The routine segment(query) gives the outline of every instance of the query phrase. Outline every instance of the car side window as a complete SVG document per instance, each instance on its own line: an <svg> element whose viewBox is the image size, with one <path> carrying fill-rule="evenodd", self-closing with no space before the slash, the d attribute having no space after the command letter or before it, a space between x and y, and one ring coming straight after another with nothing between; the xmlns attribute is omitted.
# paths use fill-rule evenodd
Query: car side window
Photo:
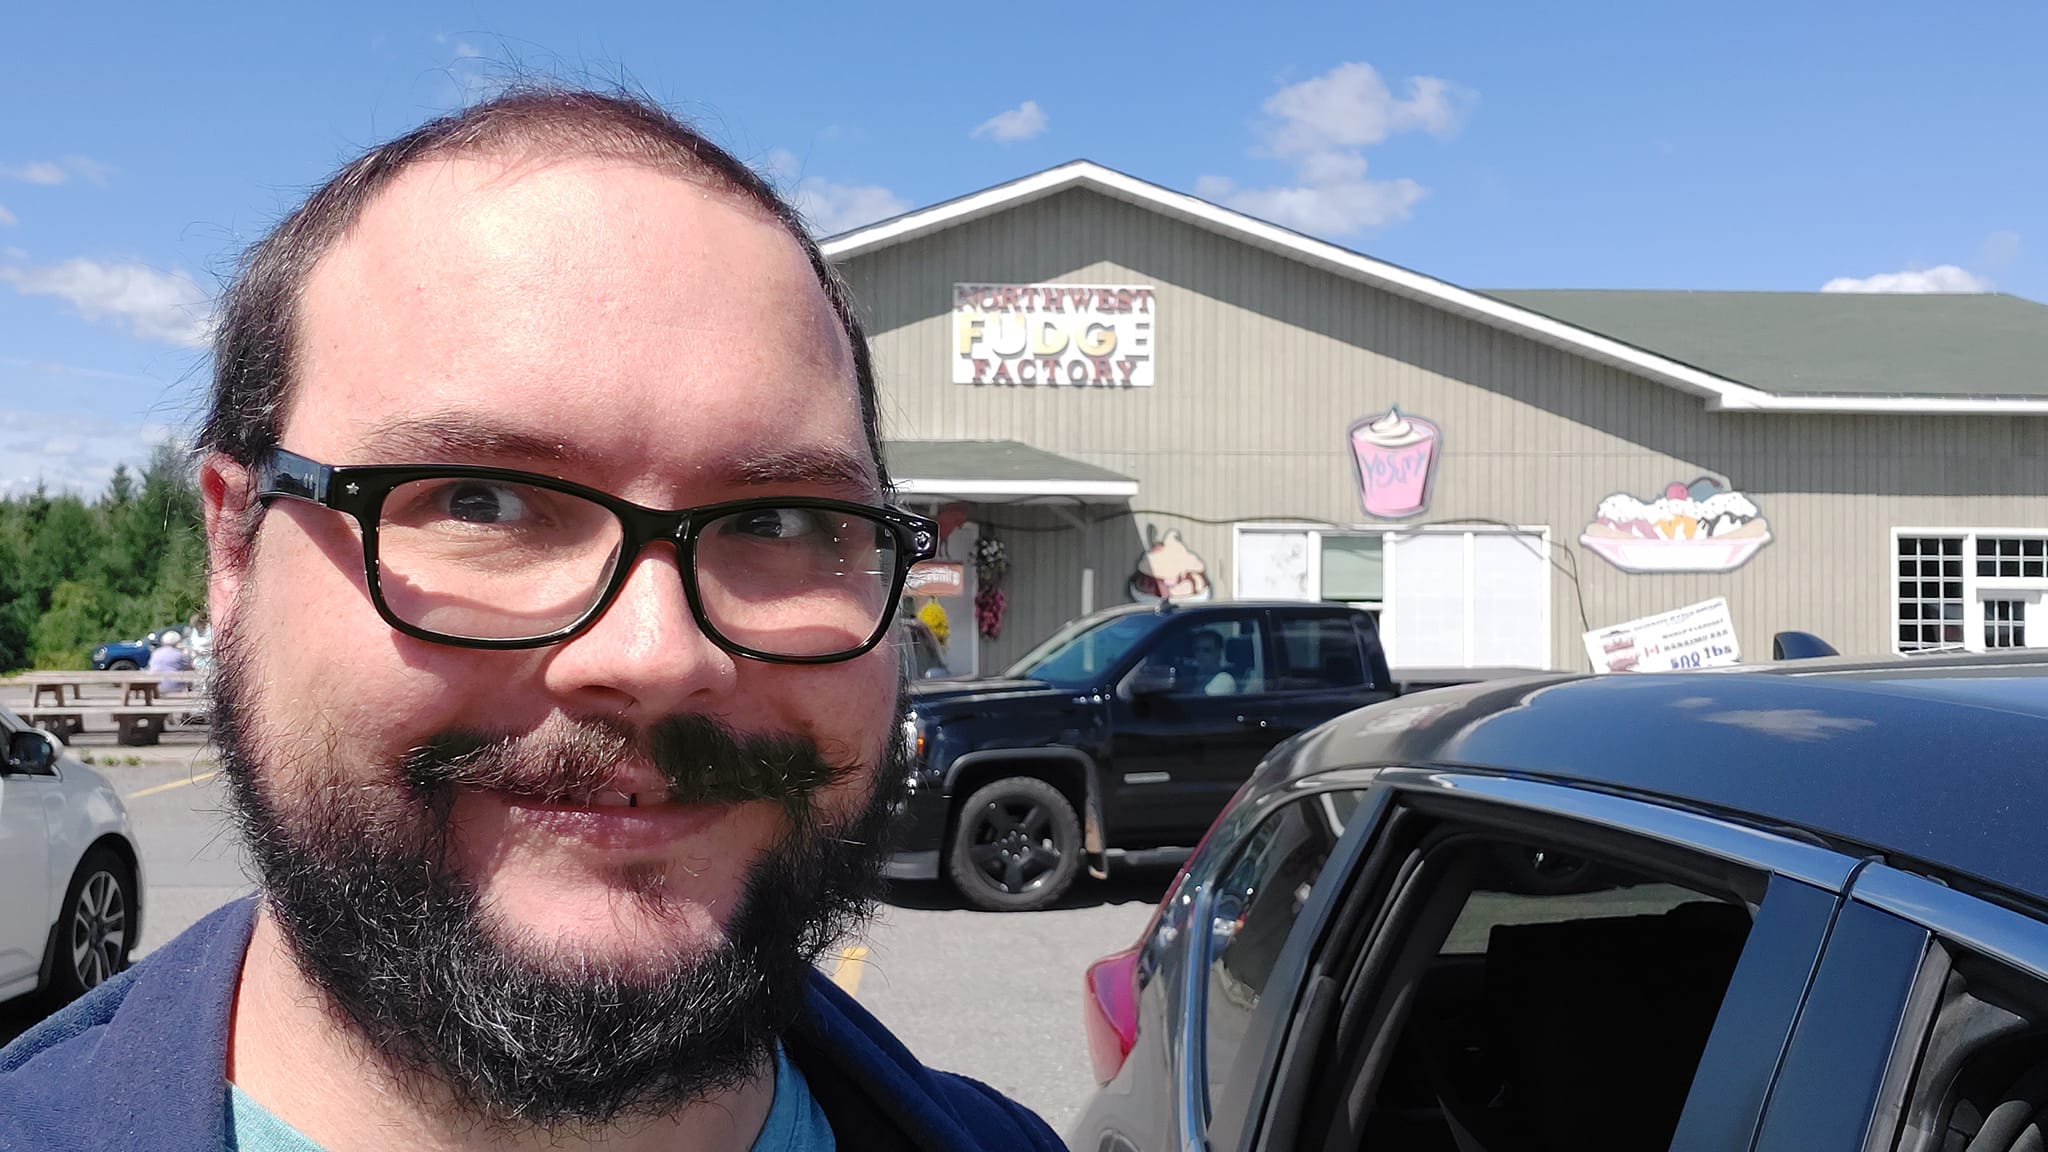
<svg viewBox="0 0 2048 1152"><path fill-rule="evenodd" d="M1380 941L1355 961L1352 996L1337 1034L1350 1047L1327 1052L1339 1093L1318 1110L1330 1146L1407 1149L1580 1149L1590 1146L1660 1152L1669 1147L1753 921L1751 896L1702 886L1697 874L1587 858L1535 837L1445 827L1416 850L1413 867L1389 898ZM1311 1131L1303 1146L1325 1146Z"/></svg>
<svg viewBox="0 0 2048 1152"><path fill-rule="evenodd" d="M1149 671L1171 671L1174 695L1188 697L1249 695L1269 691L1261 621L1258 616L1206 615L1168 632L1143 663Z"/></svg>
<svg viewBox="0 0 2048 1152"><path fill-rule="evenodd" d="M1304 797L1268 815L1246 839L1237 857L1217 876L1209 901L1209 935L1202 972L1205 985L1205 1058L1211 1099L1230 1072L1245 1033L1280 952L1313 887L1363 793L1349 790Z"/></svg>
<svg viewBox="0 0 2048 1152"><path fill-rule="evenodd" d="M1931 974L1939 983L1933 1020L1917 1050L1894 1055L1914 1061L1914 1080L1900 1116L1897 1139L1887 1146L1898 1152L2006 1152L2043 1145L2043 1134L2048 1132L2048 982L1967 950L1939 944L1948 966Z"/></svg>
<svg viewBox="0 0 2048 1152"><path fill-rule="evenodd" d="M1369 686L1371 674L1355 625L1350 617L1339 615L1310 616L1290 615L1281 617L1276 623L1277 647L1276 689L1282 691L1312 691L1357 689Z"/></svg>

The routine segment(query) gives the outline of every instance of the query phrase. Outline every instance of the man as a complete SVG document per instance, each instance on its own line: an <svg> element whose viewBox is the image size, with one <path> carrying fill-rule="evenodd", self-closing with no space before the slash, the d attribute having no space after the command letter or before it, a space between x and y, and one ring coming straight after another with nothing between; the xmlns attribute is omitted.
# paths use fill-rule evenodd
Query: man
<svg viewBox="0 0 2048 1152"><path fill-rule="evenodd" d="M1222 636L1214 630L1205 628L1195 631L1191 640L1192 655L1195 663L1195 683L1199 684L1203 693L1210 696L1235 694L1238 690L1237 682L1230 672L1223 667L1224 643Z"/></svg>
<svg viewBox="0 0 2048 1152"><path fill-rule="evenodd" d="M150 654L146 670L153 673L177 672L190 670L194 666L184 650L184 638L175 630L167 630L160 635L158 645ZM158 691L166 693L178 693L186 691L188 683L177 680L163 680L158 683Z"/></svg>
<svg viewBox="0 0 2048 1152"><path fill-rule="evenodd" d="M538 90L500 98L376 148L343 169L257 247L223 305L201 475L210 551L216 738L263 898L229 906L16 1042L0 1059L0 1148L353 1149L599 1147L607 1149L1058 1148L1043 1122L980 1084L926 1070L810 964L871 907L901 762L902 679L888 625L909 564L930 555L935 525L886 506L869 350L845 293L789 207L749 170L653 106L585 93Z"/></svg>

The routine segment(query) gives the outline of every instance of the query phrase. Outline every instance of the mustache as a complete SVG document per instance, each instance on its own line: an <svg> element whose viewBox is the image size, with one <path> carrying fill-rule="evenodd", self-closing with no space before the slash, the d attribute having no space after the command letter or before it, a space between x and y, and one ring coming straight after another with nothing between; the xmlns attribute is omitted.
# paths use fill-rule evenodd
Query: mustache
<svg viewBox="0 0 2048 1152"><path fill-rule="evenodd" d="M860 769L857 763L829 760L813 740L794 733L740 733L705 715L676 715L640 729L609 720L553 717L530 732L512 735L458 728L438 734L406 754L399 767L406 785L422 796L443 795L452 788L490 789L539 803L562 804L582 802L609 786L621 767L635 761L651 765L667 784L669 799L686 804L770 801L789 807L802 806L817 792L848 779Z"/></svg>

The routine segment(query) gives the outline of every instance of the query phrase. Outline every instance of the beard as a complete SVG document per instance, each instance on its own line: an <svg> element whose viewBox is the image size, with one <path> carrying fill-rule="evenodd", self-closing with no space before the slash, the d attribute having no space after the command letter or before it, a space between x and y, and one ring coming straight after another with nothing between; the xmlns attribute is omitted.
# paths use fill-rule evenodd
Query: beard
<svg viewBox="0 0 2048 1152"><path fill-rule="evenodd" d="M556 719L522 736L444 731L392 765L314 765L306 784L285 795L261 749L247 653L225 620L216 644L212 726L238 823L260 875L264 899L298 968L401 1084L440 1083L458 1107L478 1120L510 1129L584 1129L668 1113L749 1083L801 1013L813 963L869 916L881 889L887 825L908 769L907 751L890 729L865 803L850 816L828 824L815 802L821 790L862 771L858 764L833 763L801 736L737 734L702 716L672 716L641 731L597 721ZM486 788L546 803L585 800L629 757L654 764L681 803L774 802L786 816L784 835L754 864L720 939L693 950L615 959L492 923L475 884L451 863L451 813L457 789ZM626 897L664 916L661 873L619 876Z"/></svg>

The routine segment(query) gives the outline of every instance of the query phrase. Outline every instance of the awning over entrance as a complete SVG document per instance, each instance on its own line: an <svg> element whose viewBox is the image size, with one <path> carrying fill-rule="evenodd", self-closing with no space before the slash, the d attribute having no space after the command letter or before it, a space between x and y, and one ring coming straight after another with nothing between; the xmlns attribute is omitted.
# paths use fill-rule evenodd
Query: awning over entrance
<svg viewBox="0 0 2048 1152"><path fill-rule="evenodd" d="M1136 481L1108 470L1009 440L908 440L884 442L884 454L889 472L902 496L1002 503L1061 502L1113 502L1134 497L1139 489Z"/></svg>

